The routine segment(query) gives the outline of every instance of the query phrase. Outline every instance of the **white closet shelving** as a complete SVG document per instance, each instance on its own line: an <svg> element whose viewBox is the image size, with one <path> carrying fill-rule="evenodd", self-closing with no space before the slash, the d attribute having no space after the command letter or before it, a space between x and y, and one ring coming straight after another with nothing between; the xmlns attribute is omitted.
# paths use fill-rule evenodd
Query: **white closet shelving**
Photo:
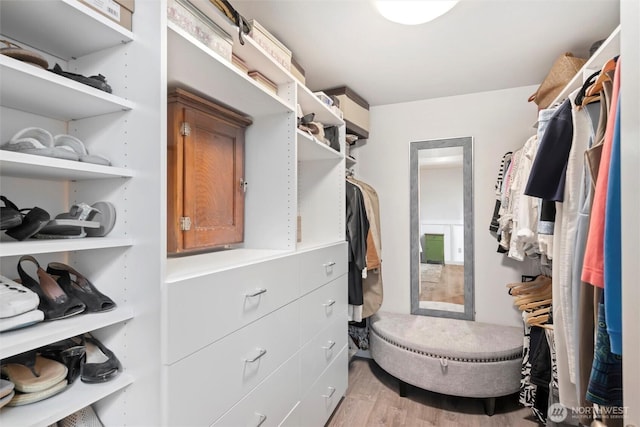
<svg viewBox="0 0 640 427"><path fill-rule="evenodd" d="M88 405L93 405L104 425L160 425L160 286L162 274L163 186L163 129L161 76L157 71L161 63L161 42L160 5L155 2L137 2L133 25L135 34L125 29L76 0L54 0L38 3L9 0L0 2L1 36L44 55L51 69L57 62L63 70L88 76L103 74L114 93L107 93L29 64L0 55L0 143L6 142L20 129L33 126L43 128L54 134L71 134L82 140L91 154L98 154L111 159L111 167L4 151L0 151L0 192L21 207L42 207L53 217L79 202L111 201L116 208L116 225L108 237L96 238L14 241L3 235L0 244L0 265L2 274L16 279L18 259L23 255L33 255L44 269L51 260L68 264L83 274L100 290L117 302L117 309L103 313L88 313L0 334L0 357L4 358L90 331L117 355L124 369L117 378L102 384L85 384L79 380L55 397L21 407L5 407L0 412L0 425L48 425Z"/></svg>

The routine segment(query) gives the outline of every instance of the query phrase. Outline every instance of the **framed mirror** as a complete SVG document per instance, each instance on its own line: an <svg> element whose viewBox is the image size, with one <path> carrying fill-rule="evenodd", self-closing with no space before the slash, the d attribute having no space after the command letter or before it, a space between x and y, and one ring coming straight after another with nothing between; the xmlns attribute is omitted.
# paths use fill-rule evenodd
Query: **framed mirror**
<svg viewBox="0 0 640 427"><path fill-rule="evenodd" d="M471 137L455 138L410 142L410 240L411 314L474 320L475 312L474 308L473 239L473 147Z"/></svg>

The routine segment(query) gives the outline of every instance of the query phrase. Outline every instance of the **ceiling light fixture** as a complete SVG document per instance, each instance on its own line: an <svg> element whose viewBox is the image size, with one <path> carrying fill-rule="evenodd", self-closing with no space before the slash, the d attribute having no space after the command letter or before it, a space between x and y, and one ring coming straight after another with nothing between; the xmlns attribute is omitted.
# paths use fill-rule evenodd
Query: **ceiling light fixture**
<svg viewBox="0 0 640 427"><path fill-rule="evenodd" d="M390 21L406 25L416 25L425 23L433 20L444 14L453 8L458 2L458 0L411 0L407 1L387 0L375 0L373 3L380 14Z"/></svg>

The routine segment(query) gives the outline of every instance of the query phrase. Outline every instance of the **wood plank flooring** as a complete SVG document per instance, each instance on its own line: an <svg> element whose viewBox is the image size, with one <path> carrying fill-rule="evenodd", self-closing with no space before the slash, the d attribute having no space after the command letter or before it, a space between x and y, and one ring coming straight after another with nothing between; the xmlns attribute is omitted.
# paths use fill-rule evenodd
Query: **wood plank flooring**
<svg viewBox="0 0 640 427"><path fill-rule="evenodd" d="M431 301L446 302L456 304L464 304L464 265L443 265L442 272L438 283L433 283L425 281L421 281L420 299L423 301Z"/></svg>
<svg viewBox="0 0 640 427"><path fill-rule="evenodd" d="M539 426L529 408L522 407L517 400L517 395L503 397L496 400L495 415L490 417L484 414L483 400L467 398L447 396L408 386L408 397L400 397L398 393L398 381L379 367L372 359L353 357L349 365L349 384L346 394L325 427L394 427L398 426L415 427L482 427L486 426L507 427L528 427Z"/></svg>

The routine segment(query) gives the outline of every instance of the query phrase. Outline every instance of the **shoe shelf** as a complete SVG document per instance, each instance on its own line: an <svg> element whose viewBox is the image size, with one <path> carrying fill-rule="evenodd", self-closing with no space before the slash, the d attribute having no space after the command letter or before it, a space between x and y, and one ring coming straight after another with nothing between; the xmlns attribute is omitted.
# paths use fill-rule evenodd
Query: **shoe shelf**
<svg viewBox="0 0 640 427"><path fill-rule="evenodd" d="M168 86L184 88L206 97L210 97L239 111L252 117L256 117L283 112L292 112L293 108L282 99L263 88L255 81L243 73L231 63L206 47L200 42L172 22L168 22L167 36L168 51L170 52L167 69Z"/></svg>
<svg viewBox="0 0 640 427"><path fill-rule="evenodd" d="M0 26L3 34L19 41L23 47L32 46L58 57L68 60L81 57L88 54L135 40L136 35L76 0L51 0L38 2L36 11L32 1L0 1ZM55 33L55 37L50 36Z"/></svg>
<svg viewBox="0 0 640 427"><path fill-rule="evenodd" d="M350 168L356 165L357 163L356 159L351 156L345 156L346 163L346 167L349 168Z"/></svg>
<svg viewBox="0 0 640 427"><path fill-rule="evenodd" d="M343 157L342 153L338 152L326 144L322 142L305 132L299 130L297 131L298 153L298 160L301 161L326 160L339 160Z"/></svg>
<svg viewBox="0 0 640 427"><path fill-rule="evenodd" d="M95 249L101 249L133 246L133 239L129 238L105 237L96 237L92 238L86 237L85 238L65 239L30 239L26 241L2 241L0 245L0 257L17 256L28 254L33 255L45 253L54 253Z"/></svg>
<svg viewBox="0 0 640 427"><path fill-rule="evenodd" d="M1 345L0 349L0 360L32 349L41 347L63 339L75 336L98 329L116 324L134 318L134 311L131 307L119 306L111 311L99 313L90 313L80 314L64 319L40 323L27 327L11 331L3 332L0 336Z"/></svg>
<svg viewBox="0 0 640 427"><path fill-rule="evenodd" d="M0 54L0 89L2 106L63 121L76 120L111 113L130 110L134 108L134 103L130 101L37 67Z"/></svg>
<svg viewBox="0 0 640 427"><path fill-rule="evenodd" d="M299 83L298 82L297 87L298 103L301 107L304 114L315 113L314 121L320 122L324 125L345 125L344 121L338 116L328 107L323 103L305 86Z"/></svg>
<svg viewBox="0 0 640 427"><path fill-rule="evenodd" d="M10 176L20 178L24 178L45 179L59 181L72 181L106 179L121 178L130 178L134 176L134 172L129 169L114 167L47 157L8 151L0 150L0 167L3 176Z"/></svg>
<svg viewBox="0 0 640 427"><path fill-rule="evenodd" d="M121 390L133 383L133 376L123 372L114 379L104 383L96 384L83 384L79 378L70 386L60 393L54 396L38 402L18 407L5 407L0 413L0 426L47 426L95 402Z"/></svg>

